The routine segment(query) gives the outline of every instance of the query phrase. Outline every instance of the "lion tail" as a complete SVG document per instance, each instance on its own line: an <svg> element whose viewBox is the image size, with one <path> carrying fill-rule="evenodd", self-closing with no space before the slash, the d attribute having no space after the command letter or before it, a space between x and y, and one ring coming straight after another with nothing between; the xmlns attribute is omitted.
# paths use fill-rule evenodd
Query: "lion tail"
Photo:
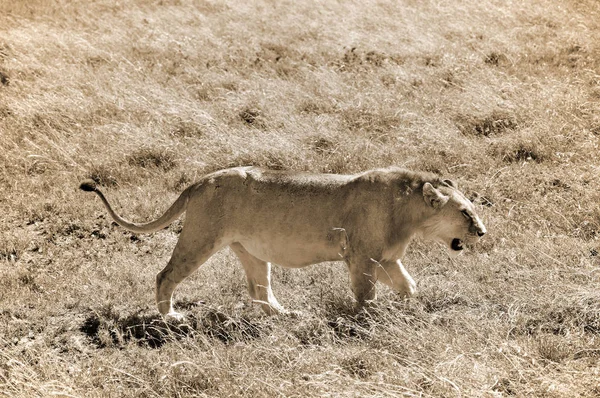
<svg viewBox="0 0 600 398"><path fill-rule="evenodd" d="M81 183L79 188L84 191L96 193L100 198L107 209L110 215L117 224L135 233L148 233L157 231L164 228L170 224L186 210L189 198L189 188L185 190L164 214L156 220L143 224L133 223L124 219L115 213L108 201L93 180L86 180Z"/></svg>

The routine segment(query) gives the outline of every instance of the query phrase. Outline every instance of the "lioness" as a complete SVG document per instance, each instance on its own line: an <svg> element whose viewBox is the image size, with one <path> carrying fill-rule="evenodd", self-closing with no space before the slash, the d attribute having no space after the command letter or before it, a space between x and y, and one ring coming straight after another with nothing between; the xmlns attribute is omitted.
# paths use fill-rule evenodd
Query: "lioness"
<svg viewBox="0 0 600 398"><path fill-rule="evenodd" d="M115 213L105 197L93 181L85 181L80 185L81 190L95 192L103 202L112 218L121 226L136 233L148 233L164 228L187 210L184 226L169 263L156 277L156 301L161 314L177 318L182 316L173 310L172 295L175 287L221 248L228 245L236 253L245 270L250 295L269 314L285 312L272 293L270 279L271 262L294 268L326 261L344 260L348 266L352 289L359 305L376 297L375 282L380 281L404 296L413 295L416 285L400 261L414 235L443 242L452 252L462 251L466 242L484 236L486 230L473 205L457 188L453 182L428 173L414 172L398 168L376 169L353 175L313 174L265 170L257 167L237 167L211 173L187 188L167 211L157 220L144 224L136 224L125 220Z"/></svg>

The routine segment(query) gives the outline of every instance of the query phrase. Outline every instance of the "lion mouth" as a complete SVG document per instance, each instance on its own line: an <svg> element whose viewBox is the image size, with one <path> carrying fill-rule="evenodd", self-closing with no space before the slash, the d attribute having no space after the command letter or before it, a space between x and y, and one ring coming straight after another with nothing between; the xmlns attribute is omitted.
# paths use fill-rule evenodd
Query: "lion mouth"
<svg viewBox="0 0 600 398"><path fill-rule="evenodd" d="M463 242L462 240L458 238L454 238L451 243L451 249L455 251L459 251L463 250Z"/></svg>

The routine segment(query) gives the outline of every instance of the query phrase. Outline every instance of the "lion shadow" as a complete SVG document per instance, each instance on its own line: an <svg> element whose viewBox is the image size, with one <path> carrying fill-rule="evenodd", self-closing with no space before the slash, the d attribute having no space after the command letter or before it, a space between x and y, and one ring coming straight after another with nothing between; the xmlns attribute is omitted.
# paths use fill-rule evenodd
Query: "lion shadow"
<svg viewBox="0 0 600 398"><path fill-rule="evenodd" d="M133 343L141 347L157 349L169 342L181 340L188 338L198 338L218 341L225 344L233 344L237 342L257 339L269 333L269 325L257 322L244 315L233 316L217 309L196 305L183 304L181 306L189 309L195 307L194 311L187 311L183 320L168 319L158 314L140 310L132 314L124 315L110 308L106 308L90 312L79 328L79 331L86 335L90 343L97 348L120 347Z"/></svg>

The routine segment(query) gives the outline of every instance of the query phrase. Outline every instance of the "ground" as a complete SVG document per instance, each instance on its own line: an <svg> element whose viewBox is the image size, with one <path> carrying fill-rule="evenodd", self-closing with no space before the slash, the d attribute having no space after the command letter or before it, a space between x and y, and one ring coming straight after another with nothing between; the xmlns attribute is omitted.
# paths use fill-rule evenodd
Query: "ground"
<svg viewBox="0 0 600 398"><path fill-rule="evenodd" d="M0 0L0 397L73 396L79 397L456 396L599 397L600 389L600 2L592 0L506 2L493 0L436 1L376 0L338 2L286 1L25 1ZM452 260L440 245L417 240L403 261L418 284L418 294L405 301L381 285L377 305L367 310L355 310L344 264L329 263L298 270L274 269L274 292L283 305L301 314L266 318L248 299L242 267L228 249L219 252L176 291L177 308L187 314L186 324L166 325L158 316L154 301L154 277L167 262L183 222L149 235L134 235L113 224L96 196L76 190L83 178L96 179L122 215L140 222L158 217L188 184L211 170L249 164L288 170L347 173L392 165L435 172L455 180L476 205L489 231L482 241Z"/></svg>

